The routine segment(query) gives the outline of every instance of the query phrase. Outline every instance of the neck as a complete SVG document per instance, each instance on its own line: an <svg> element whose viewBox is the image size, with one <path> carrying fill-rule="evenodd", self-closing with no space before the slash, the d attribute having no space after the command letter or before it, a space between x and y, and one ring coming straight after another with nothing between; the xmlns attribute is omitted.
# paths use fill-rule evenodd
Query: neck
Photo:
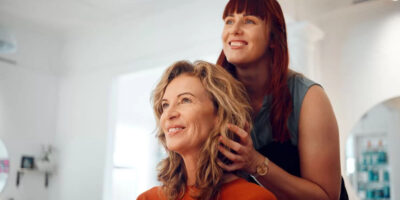
<svg viewBox="0 0 400 200"><path fill-rule="evenodd" d="M269 74L268 70L269 66L266 66L270 63L269 62L267 58L265 58L260 61L255 63L243 64L236 64L237 77L244 85L247 91L250 98L253 99L258 99L262 98L265 94L265 89L268 83L268 78Z"/></svg>
<svg viewBox="0 0 400 200"><path fill-rule="evenodd" d="M192 154L190 155L182 155L185 165L187 176L187 182L186 184L190 186L194 185L196 181L197 163L198 159L198 155L194 155Z"/></svg>
<svg viewBox="0 0 400 200"><path fill-rule="evenodd" d="M189 186L191 186L195 185L196 181L196 173L198 169L197 167L198 155L184 155L186 156L182 156L185 164L187 176L187 183L185 183ZM225 173L222 178L223 178L222 182L225 183L227 183L237 179L238 177L235 175L231 173Z"/></svg>

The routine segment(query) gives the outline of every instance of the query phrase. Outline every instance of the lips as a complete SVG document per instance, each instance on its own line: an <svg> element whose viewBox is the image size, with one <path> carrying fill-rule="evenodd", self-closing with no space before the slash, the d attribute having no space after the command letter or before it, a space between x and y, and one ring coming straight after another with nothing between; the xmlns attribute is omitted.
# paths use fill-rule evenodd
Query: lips
<svg viewBox="0 0 400 200"><path fill-rule="evenodd" d="M249 43L243 40L231 40L233 41L229 41L229 45L233 48L239 48L244 46L248 44Z"/></svg>
<svg viewBox="0 0 400 200"><path fill-rule="evenodd" d="M165 133L169 136L172 136L177 134L184 130L185 128L184 126L176 125L175 126L171 126L167 128L167 132Z"/></svg>

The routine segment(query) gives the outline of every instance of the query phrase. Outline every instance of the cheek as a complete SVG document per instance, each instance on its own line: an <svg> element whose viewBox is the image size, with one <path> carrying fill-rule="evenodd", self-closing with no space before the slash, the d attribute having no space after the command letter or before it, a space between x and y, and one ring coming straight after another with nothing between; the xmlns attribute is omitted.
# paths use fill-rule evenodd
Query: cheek
<svg viewBox="0 0 400 200"><path fill-rule="evenodd" d="M165 123L165 116L164 118L162 114L160 117L160 125L162 130L164 131Z"/></svg>
<svg viewBox="0 0 400 200"><path fill-rule="evenodd" d="M228 34L228 31L224 29L222 32L221 37L223 42L226 42L228 36L227 32Z"/></svg>
<svg viewBox="0 0 400 200"><path fill-rule="evenodd" d="M267 46L269 44L270 36L270 32L265 31L265 33L262 38L264 42L265 45Z"/></svg>
<svg viewBox="0 0 400 200"><path fill-rule="evenodd" d="M216 124L216 120L215 117L216 119L215 115L211 115L209 114L205 116L205 119L207 119L202 122L203 124L203 126L208 132L212 130Z"/></svg>
<svg viewBox="0 0 400 200"><path fill-rule="evenodd" d="M254 48L257 49L258 52L262 52L266 51L266 50L268 46L268 41L266 37L260 36L256 39L259 42L255 43Z"/></svg>

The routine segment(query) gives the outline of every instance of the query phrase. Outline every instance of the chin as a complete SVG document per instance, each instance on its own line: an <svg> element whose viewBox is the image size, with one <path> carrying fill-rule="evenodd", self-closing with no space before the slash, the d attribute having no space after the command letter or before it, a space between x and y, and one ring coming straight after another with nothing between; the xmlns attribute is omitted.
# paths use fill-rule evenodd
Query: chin
<svg viewBox="0 0 400 200"><path fill-rule="evenodd" d="M180 151L180 146L178 145L172 145L174 144L168 145L167 143L167 146L166 146L169 151L173 152L178 153L179 149Z"/></svg>
<svg viewBox="0 0 400 200"><path fill-rule="evenodd" d="M246 63L246 59L245 56L226 56L227 61L230 63L235 65L240 64L244 64Z"/></svg>
<svg viewBox="0 0 400 200"><path fill-rule="evenodd" d="M247 63L248 62L238 59L234 59L232 60L228 60L228 62L236 66L237 65L242 65Z"/></svg>

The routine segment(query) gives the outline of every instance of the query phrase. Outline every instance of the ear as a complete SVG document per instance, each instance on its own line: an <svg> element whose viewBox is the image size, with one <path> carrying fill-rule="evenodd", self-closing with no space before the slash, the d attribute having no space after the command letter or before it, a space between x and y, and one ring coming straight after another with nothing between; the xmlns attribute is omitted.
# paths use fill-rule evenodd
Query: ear
<svg viewBox="0 0 400 200"><path fill-rule="evenodd" d="M214 125L217 125L220 120L220 116L219 118L218 113L215 113L214 121Z"/></svg>

